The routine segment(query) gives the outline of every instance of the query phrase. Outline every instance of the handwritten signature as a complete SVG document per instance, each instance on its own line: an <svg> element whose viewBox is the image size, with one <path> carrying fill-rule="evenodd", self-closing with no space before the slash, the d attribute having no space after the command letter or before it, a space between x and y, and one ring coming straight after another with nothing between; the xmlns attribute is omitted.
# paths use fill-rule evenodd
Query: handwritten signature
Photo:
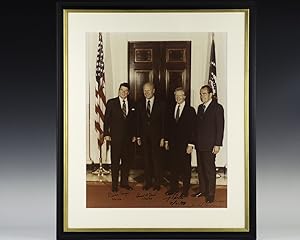
<svg viewBox="0 0 300 240"><path fill-rule="evenodd" d="M212 208L217 207L222 207L223 204L224 206L224 201L215 201L211 203L205 203L205 202L201 204L200 203L200 207Z"/></svg>
<svg viewBox="0 0 300 240"><path fill-rule="evenodd" d="M109 192L108 194L108 198L110 198L112 200L124 200L124 197L125 199L128 195L128 193L126 192L120 193L122 192L113 193L115 192Z"/></svg>
<svg viewBox="0 0 300 240"><path fill-rule="evenodd" d="M151 200L157 195L154 193L140 193L138 192L136 196L137 199L147 200Z"/></svg>
<svg viewBox="0 0 300 240"><path fill-rule="evenodd" d="M184 200L180 193L175 193L173 194L168 196L162 199L165 200L168 204L169 202L170 206L183 206L187 204L186 200L185 202Z"/></svg>

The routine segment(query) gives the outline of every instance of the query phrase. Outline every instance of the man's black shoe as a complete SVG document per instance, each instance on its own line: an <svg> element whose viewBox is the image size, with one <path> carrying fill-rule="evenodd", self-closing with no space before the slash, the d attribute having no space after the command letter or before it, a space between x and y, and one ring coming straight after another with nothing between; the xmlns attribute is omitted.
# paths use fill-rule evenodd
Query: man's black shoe
<svg viewBox="0 0 300 240"><path fill-rule="evenodd" d="M181 197L188 197L188 193L189 192L186 191L182 192Z"/></svg>
<svg viewBox="0 0 300 240"><path fill-rule="evenodd" d="M128 190L133 190L133 188L131 186L127 185L120 185L120 187Z"/></svg>
<svg viewBox="0 0 300 240"><path fill-rule="evenodd" d="M178 190L172 189L168 190L165 194L167 195L171 195L178 192Z"/></svg>
<svg viewBox="0 0 300 240"><path fill-rule="evenodd" d="M209 196L207 197L206 198L206 203L213 203L214 201L214 197L213 196Z"/></svg>
<svg viewBox="0 0 300 240"><path fill-rule="evenodd" d="M147 190L146 191L150 189L151 187L151 185L144 185L143 188L143 190Z"/></svg>
<svg viewBox="0 0 300 240"><path fill-rule="evenodd" d="M192 194L192 197L197 197L198 198L204 196L206 196L206 193L200 192L196 192L198 193Z"/></svg>

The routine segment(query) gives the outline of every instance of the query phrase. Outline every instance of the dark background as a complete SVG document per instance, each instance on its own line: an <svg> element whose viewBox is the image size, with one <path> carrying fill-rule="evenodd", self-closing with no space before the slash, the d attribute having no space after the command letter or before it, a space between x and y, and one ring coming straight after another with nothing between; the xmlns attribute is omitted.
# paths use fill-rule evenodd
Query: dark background
<svg viewBox="0 0 300 240"><path fill-rule="evenodd" d="M0 70L0 102L1 106L0 119L0 239L55 239L56 175L56 21L56 11L55 2L39 2L13 3L1 6L0 23L0 53L1 59ZM258 239L299 239L300 229L300 210L298 202L300 197L299 178L300 163L298 154L300 147L300 132L299 122L300 112L298 92L300 88L300 5L288 0L277 3L264 1L257 4L257 113L257 219Z"/></svg>

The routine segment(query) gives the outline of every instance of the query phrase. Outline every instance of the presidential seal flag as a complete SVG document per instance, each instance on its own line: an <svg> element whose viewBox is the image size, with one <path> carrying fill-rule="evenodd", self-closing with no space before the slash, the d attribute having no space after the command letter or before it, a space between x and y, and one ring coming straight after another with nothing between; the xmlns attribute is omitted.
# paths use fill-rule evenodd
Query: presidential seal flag
<svg viewBox="0 0 300 240"><path fill-rule="evenodd" d="M216 68L216 61L215 50L214 33L212 33L212 41L211 46L210 59L209 70L208 85L212 88L213 92L213 96L216 100L217 98L217 86L216 81L217 77Z"/></svg>

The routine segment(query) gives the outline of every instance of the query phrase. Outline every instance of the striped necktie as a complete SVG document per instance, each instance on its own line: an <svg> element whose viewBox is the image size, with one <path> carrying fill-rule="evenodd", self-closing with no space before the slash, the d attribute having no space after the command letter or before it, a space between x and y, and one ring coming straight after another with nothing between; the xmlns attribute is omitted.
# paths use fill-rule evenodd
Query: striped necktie
<svg viewBox="0 0 300 240"><path fill-rule="evenodd" d="M122 109L124 120L126 117L126 104L124 99L123 101Z"/></svg>
<svg viewBox="0 0 300 240"><path fill-rule="evenodd" d="M147 111L147 116L149 119L151 114L150 109L150 100L148 100L147 105L146 113Z"/></svg>

